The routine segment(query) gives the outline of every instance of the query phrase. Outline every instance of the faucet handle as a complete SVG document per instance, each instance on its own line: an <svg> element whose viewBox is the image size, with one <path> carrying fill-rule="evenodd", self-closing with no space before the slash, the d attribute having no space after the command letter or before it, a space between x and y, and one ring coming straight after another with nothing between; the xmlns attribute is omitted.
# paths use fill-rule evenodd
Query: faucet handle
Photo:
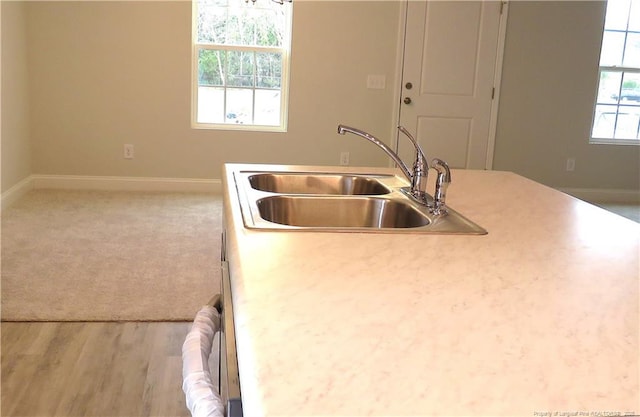
<svg viewBox="0 0 640 417"><path fill-rule="evenodd" d="M434 202L432 210L433 214L439 215L447 213L445 199L446 201L446 191L451 181L451 176L450 169L447 163L439 158L434 158L431 163L432 167L438 172L435 185Z"/></svg>
<svg viewBox="0 0 640 417"><path fill-rule="evenodd" d="M426 201L426 194L428 173L429 167L427 158L422 148L414 136L403 126L399 125L397 128L401 132L409 139L415 148L416 152L416 156L413 168L413 172L411 178L411 192L414 197L420 201Z"/></svg>
<svg viewBox="0 0 640 417"><path fill-rule="evenodd" d="M427 158L422 148L414 136L403 126L400 125L396 128L405 135L411 142L414 146L416 150L416 164L420 160L424 161L425 166L427 162Z"/></svg>

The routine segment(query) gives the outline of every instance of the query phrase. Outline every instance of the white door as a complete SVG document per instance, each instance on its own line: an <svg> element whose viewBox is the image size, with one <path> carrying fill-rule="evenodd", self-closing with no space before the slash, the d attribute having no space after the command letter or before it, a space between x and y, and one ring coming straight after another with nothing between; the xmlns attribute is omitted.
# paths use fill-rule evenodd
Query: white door
<svg viewBox="0 0 640 417"><path fill-rule="evenodd" d="M493 151L492 112L496 74L497 64L504 44L502 27L503 5L500 1L411 1L407 5L405 45L402 78L402 90L399 123L416 135L428 158L438 157L448 162L451 167L462 168L487 169L491 167ZM408 141L400 136L398 140L398 150L405 161L412 161L413 149Z"/></svg>

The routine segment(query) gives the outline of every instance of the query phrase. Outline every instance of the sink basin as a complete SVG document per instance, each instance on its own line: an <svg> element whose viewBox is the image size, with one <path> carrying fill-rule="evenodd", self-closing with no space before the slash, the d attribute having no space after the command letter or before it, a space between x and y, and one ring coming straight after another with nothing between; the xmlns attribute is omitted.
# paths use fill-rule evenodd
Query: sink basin
<svg viewBox="0 0 640 417"><path fill-rule="evenodd" d="M249 183L252 188L257 190L274 193L289 194L317 194L340 195L382 195L390 193L390 190L375 179L363 176L332 174L288 173L261 173L248 176Z"/></svg>
<svg viewBox="0 0 640 417"><path fill-rule="evenodd" d="M261 218L270 222L288 226L322 228L408 228L425 226L431 222L427 216L410 205L402 201L369 197L335 198L326 197L274 196L260 199L256 203Z"/></svg>
<svg viewBox="0 0 640 417"><path fill-rule="evenodd" d="M406 194L407 184L405 180L395 175L311 171L307 172L280 171L236 170L233 174L244 224L249 229L272 231L323 232L454 234L487 234L486 230L467 219L449 207L445 215L437 216L430 212L429 208L416 202Z"/></svg>

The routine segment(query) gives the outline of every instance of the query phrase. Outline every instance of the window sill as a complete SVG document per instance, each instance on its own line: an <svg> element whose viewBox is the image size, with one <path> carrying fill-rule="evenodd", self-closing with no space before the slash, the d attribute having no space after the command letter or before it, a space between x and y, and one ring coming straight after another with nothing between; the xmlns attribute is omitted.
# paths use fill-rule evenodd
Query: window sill
<svg viewBox="0 0 640 417"><path fill-rule="evenodd" d="M234 131L257 132L267 132L286 133L288 128L281 126L252 125L238 124L216 124L196 123L192 123L191 128L199 130L211 130Z"/></svg>
<svg viewBox="0 0 640 417"><path fill-rule="evenodd" d="M589 144L600 145L631 145L640 146L640 139L622 139L600 138L590 138Z"/></svg>

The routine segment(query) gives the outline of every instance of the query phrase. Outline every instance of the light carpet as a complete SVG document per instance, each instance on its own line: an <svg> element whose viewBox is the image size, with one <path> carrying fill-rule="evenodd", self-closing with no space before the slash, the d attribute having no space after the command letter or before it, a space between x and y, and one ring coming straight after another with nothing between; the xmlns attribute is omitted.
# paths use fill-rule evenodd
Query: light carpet
<svg viewBox="0 0 640 417"><path fill-rule="evenodd" d="M149 192L33 190L2 213L2 243L1 318L6 321L191 321L200 308L220 288L220 242L222 211L221 196L211 194Z"/></svg>

